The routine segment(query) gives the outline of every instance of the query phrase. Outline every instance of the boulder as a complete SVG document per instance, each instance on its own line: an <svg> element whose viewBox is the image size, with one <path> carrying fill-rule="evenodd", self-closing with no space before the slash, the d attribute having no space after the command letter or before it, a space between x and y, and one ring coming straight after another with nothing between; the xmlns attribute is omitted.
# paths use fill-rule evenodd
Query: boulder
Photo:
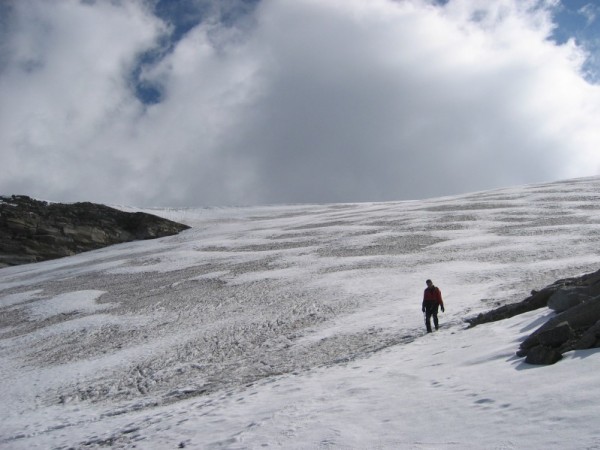
<svg viewBox="0 0 600 450"><path fill-rule="evenodd" d="M566 321L572 328L576 330L590 327L600 320L600 296L591 298L551 318L534 333L539 333L549 329L554 328Z"/></svg>
<svg viewBox="0 0 600 450"><path fill-rule="evenodd" d="M527 355L525 362L529 364L538 365L549 365L554 364L562 359L562 356L560 352L554 348L541 345L537 345L530 350Z"/></svg>
<svg viewBox="0 0 600 450"><path fill-rule="evenodd" d="M559 289L550 296L547 306L551 309L559 313L578 305L588 298L589 298L589 288L586 286L578 286L574 287L566 287Z"/></svg>
<svg viewBox="0 0 600 450"><path fill-rule="evenodd" d="M564 341L559 345L563 352L573 349L575 344L587 330L600 320L600 296L588 300L568 310L553 317L535 331L520 344L520 349L517 355L522 356L527 355L532 348L542 343L541 339L547 337L548 341L555 339L559 339L571 332L569 339ZM568 331L568 326L572 331Z"/></svg>
<svg viewBox="0 0 600 450"><path fill-rule="evenodd" d="M591 327L584 332L580 339L575 342L573 349L580 350L600 347L600 320Z"/></svg>
<svg viewBox="0 0 600 450"><path fill-rule="evenodd" d="M568 322L562 322L562 323L553 328L542 332L537 335L537 340L539 344L547 347L558 348L562 346L569 341L575 338L575 333Z"/></svg>
<svg viewBox="0 0 600 450"><path fill-rule="evenodd" d="M128 213L103 205L86 202L67 204L42 202L26 196L14 196L8 197L0 196L0 267L30 263L62 257L119 243L136 240L157 238L176 234L190 227L146 213Z"/></svg>

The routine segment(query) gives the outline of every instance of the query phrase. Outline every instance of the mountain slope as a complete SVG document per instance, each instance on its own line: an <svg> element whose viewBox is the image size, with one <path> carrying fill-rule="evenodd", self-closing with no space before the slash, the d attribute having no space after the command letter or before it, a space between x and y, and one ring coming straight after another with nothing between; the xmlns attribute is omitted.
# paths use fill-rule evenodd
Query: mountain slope
<svg viewBox="0 0 600 450"><path fill-rule="evenodd" d="M600 395L592 375L599 367L596 351L575 352L552 368L533 369L514 356L519 342L551 313L546 309L465 331L463 318L520 299L557 279L599 269L600 179L590 178L412 202L207 209L153 210L149 212L193 227L179 235L152 241L128 243L59 260L0 270L1 344L1 445L6 448L61 447L173 448L180 444L192 448L325 447L423 448L538 447L591 446L600 444L595 425ZM420 304L425 278L431 278L442 289L447 307L439 334L424 336ZM540 432L552 427L554 434Z"/></svg>

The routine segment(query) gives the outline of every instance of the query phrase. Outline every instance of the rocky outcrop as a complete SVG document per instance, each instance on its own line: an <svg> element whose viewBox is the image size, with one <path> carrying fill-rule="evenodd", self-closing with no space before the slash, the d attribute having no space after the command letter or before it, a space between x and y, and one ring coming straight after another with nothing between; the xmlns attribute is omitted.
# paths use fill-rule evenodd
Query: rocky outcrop
<svg viewBox="0 0 600 450"><path fill-rule="evenodd" d="M532 291L530 296L521 302L505 305L490 311L482 313L475 317L465 319L468 324L472 327L482 324L507 319L517 315L547 306L549 299L561 286L556 284L547 287L539 291Z"/></svg>
<svg viewBox="0 0 600 450"><path fill-rule="evenodd" d="M600 340L597 332L600 327L600 295L585 300L576 306L570 308L554 316L521 343L517 356L527 356L526 362L536 364L545 362L538 362L530 353L537 347L544 347L553 349L561 354L569 350L600 347Z"/></svg>
<svg viewBox="0 0 600 450"><path fill-rule="evenodd" d="M578 277L560 280L537 292L533 292L531 296L519 303L508 305L466 320L471 326L511 317L518 314L546 306L558 313L536 330L521 343L517 355L526 358L526 362L532 364L553 364L561 359L565 352L572 350L595 348L600 348L600 270Z"/></svg>
<svg viewBox="0 0 600 450"><path fill-rule="evenodd" d="M190 227L146 213L128 213L103 205L86 202L68 204L52 203L36 200L26 196L14 196L8 197L0 196L0 267L4 267L53 259L128 241L157 238L176 234Z"/></svg>
<svg viewBox="0 0 600 450"><path fill-rule="evenodd" d="M599 271L576 277L568 278L559 280L548 286L538 291L536 290L532 291L530 296L520 302L506 305L464 320L470 325L468 326L473 327L480 324L502 320L537 309L544 307L548 307L558 312L562 312L569 308L578 304L585 300L600 294L600 269Z"/></svg>

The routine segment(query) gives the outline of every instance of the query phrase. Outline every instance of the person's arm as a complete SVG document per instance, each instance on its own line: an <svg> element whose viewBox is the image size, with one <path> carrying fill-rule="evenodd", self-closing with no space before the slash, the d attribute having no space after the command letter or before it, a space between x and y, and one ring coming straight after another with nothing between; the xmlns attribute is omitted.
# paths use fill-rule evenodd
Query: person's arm
<svg viewBox="0 0 600 450"><path fill-rule="evenodd" d="M441 311L444 312L445 312L444 304L443 301L441 292L438 287L437 291L438 301L438 302L441 308Z"/></svg>

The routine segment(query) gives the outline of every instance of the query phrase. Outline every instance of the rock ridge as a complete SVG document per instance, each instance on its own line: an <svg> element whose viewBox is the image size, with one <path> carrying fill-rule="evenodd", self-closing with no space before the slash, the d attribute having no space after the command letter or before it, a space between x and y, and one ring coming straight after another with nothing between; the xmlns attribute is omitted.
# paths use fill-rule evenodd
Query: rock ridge
<svg viewBox="0 0 600 450"><path fill-rule="evenodd" d="M54 259L129 241L150 239L173 235L190 227L149 214L140 212L130 213L100 204L84 202L66 204L41 201L22 195L0 196L0 268Z"/></svg>
<svg viewBox="0 0 600 450"><path fill-rule="evenodd" d="M466 320L471 327L481 324L504 319L536 309L548 307L557 313L526 338L520 345L517 356L526 357L525 362L532 364L546 365L558 362L566 351L600 348L600 269L598 271L571 278L559 280L539 291L532 291L531 296L520 302L503 306Z"/></svg>

